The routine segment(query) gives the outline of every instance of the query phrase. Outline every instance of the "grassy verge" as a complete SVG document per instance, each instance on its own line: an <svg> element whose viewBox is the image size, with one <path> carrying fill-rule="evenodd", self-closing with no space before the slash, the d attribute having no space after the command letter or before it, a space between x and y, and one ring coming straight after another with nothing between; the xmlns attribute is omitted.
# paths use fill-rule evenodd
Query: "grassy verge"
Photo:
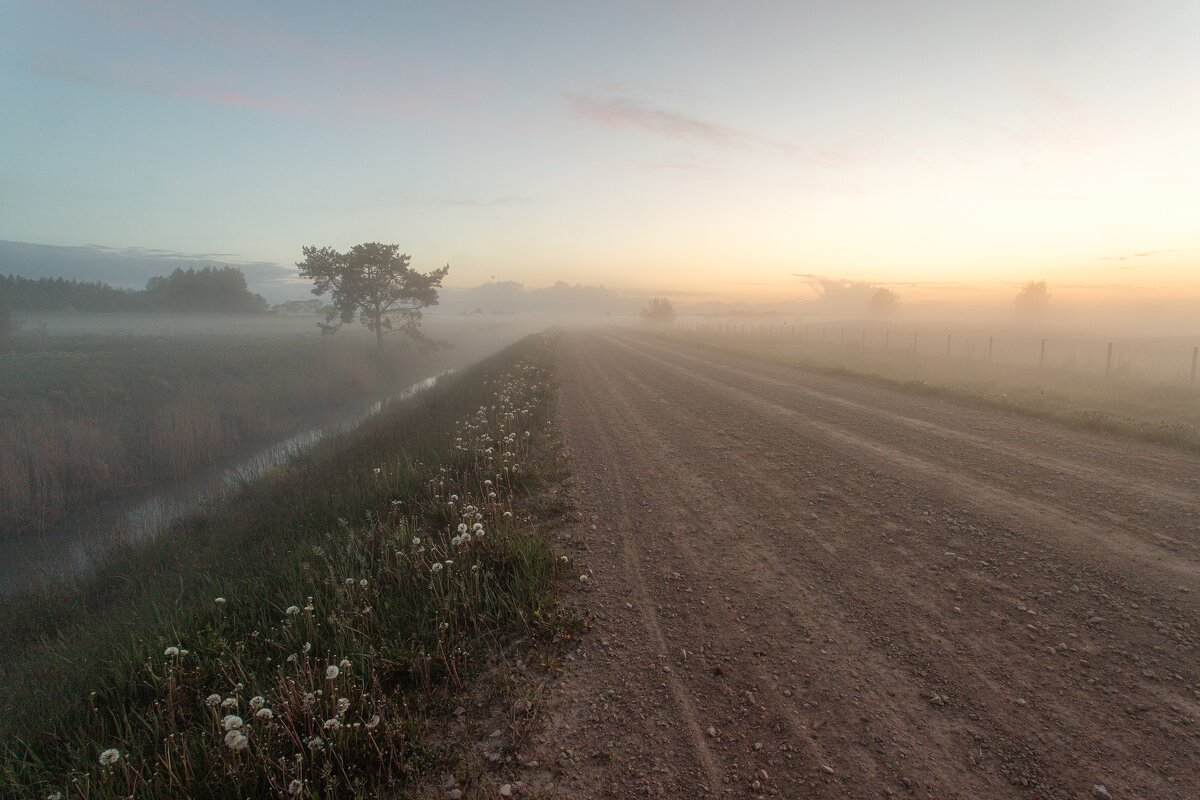
<svg viewBox="0 0 1200 800"><path fill-rule="evenodd" d="M458 757L453 744L425 734L434 720L452 708L490 656L514 635L550 653L570 635L573 623L557 606L555 587L561 563L524 517L522 504L557 467L549 447L541 447L548 416L547 344L534 338L488 361L402 409L250 486L221 515L192 519L152 543L130 544L109 553L89 576L66 589L48 589L9 599L0 611L0 776L12 797L375 797L385 790L410 790Z"/></svg>
<svg viewBox="0 0 1200 800"><path fill-rule="evenodd" d="M1004 364L926 356L917 357L901 351L881 352L858 347L797 342L789 339L741 336L701 331L671 330L656 335L713 349L821 372L877 381L912 392L950 396L1039 418L1052 420L1085 429L1100 430L1200 452L1200 392L1186 386L1158 385L1141 380L1078 374L1064 368Z"/></svg>
<svg viewBox="0 0 1200 800"><path fill-rule="evenodd" d="M303 334L244 337L214 333L171 336L77 334L52 336L18 335L10 349L0 353L0 493L0 534L12 534L54 522L73 508L112 497L137 486L182 477L236 454L247 446L275 440L308 416L341 408L359 398L375 396L403 379L417 361L406 347L390 347L381 353L367 337L322 338L307 330Z"/></svg>

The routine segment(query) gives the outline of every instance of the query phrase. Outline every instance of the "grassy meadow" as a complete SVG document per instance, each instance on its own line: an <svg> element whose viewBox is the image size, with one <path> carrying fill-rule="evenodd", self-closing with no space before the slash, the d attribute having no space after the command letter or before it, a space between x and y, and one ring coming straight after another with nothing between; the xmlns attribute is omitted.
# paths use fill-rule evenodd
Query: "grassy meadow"
<svg viewBox="0 0 1200 800"><path fill-rule="evenodd" d="M993 336L985 328L937 328L852 322L808 325L771 323L699 323L660 330L660 335L729 352L810 369L882 380L915 391L955 395L985 404L1092 429L1098 429L1200 450L1200 387L1189 384L1193 342L1190 338L1116 341L1110 361L1105 338L1002 331ZM1041 350L1042 337L1047 339L1044 357Z"/></svg>
<svg viewBox="0 0 1200 800"><path fill-rule="evenodd" d="M187 477L257 446L272 443L304 423L365 405L367 401L440 369L442 363L463 363L459 348L424 355L397 336L378 349L373 337L352 329L332 337L320 337L312 318L244 318L197 315L143 316L59 315L41 323L33 319L0 355L0 444L0 535L12 535L54 524L77 508L156 483ZM455 339L477 332L453 330Z"/></svg>
<svg viewBox="0 0 1200 800"><path fill-rule="evenodd" d="M532 337L417 397L254 481L219 511L185 520L155 540L115 546L98 559L95 570L65 586L29 590L0 600L0 780L3 796L24 798L377 797L386 792L411 792L456 770L469 783L461 758L467 743L439 734L465 697L491 696L514 730L530 708L520 686L491 668L517 639L528 662L553 665L580 626L556 606L556 582L568 567L533 528L529 510L537 506L543 519L558 507L545 486L559 467L547 431L551 390L546 339Z"/></svg>

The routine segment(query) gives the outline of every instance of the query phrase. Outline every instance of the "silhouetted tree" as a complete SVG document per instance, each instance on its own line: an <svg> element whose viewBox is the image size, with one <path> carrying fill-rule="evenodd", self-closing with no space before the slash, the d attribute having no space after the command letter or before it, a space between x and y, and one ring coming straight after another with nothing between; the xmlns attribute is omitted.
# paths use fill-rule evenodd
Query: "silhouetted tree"
<svg viewBox="0 0 1200 800"><path fill-rule="evenodd" d="M6 346L18 326L13 316L12 308L7 293L4 289L0 288L0 347Z"/></svg>
<svg viewBox="0 0 1200 800"><path fill-rule="evenodd" d="M398 245L373 243L357 244L344 254L330 248L303 247L304 260L297 263L301 276L315 281L314 294L320 296L330 291L334 310L326 315L325 323L318 323L323 333L334 333L357 316L362 324L376 334L378 346L382 347L384 333L402 332L426 346L434 344L420 332L421 308L437 304L439 287L448 271L448 265L425 274L410 269L410 255L398 253ZM393 323L393 316L398 316L402 323L396 328Z"/></svg>
<svg viewBox="0 0 1200 800"><path fill-rule="evenodd" d="M147 284L146 293L152 307L156 310L179 312L217 312L232 313L265 312L268 304L264 298L249 291L244 275L239 268L228 266L224 267L205 267L201 269L177 269L168 277L153 277Z"/></svg>
<svg viewBox="0 0 1200 800"><path fill-rule="evenodd" d="M870 301L870 310L871 314L877 317L885 317L889 316L894 312L899 300L898 294L890 288L880 287L872 295Z"/></svg>
<svg viewBox="0 0 1200 800"><path fill-rule="evenodd" d="M1021 316L1032 317L1039 315L1047 306L1051 296L1048 291L1047 285L1044 280L1038 281L1029 280L1021 289L1016 296L1014 302L1016 310Z"/></svg>
<svg viewBox="0 0 1200 800"><path fill-rule="evenodd" d="M641 314L643 319L648 322L663 324L673 322L675 318L675 312L669 299L663 298L653 298L648 306L642 310Z"/></svg>

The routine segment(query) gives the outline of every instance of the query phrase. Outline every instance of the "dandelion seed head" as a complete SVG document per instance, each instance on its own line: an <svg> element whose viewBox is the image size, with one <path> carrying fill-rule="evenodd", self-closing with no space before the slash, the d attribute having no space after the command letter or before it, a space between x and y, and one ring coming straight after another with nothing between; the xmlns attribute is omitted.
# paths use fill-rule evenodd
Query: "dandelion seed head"
<svg viewBox="0 0 1200 800"><path fill-rule="evenodd" d="M232 696L224 699L221 703L221 707L227 709L232 708L236 708L238 705L238 699Z"/></svg>
<svg viewBox="0 0 1200 800"><path fill-rule="evenodd" d="M431 571L435 574L439 572L444 568L440 562L434 562L431 566Z"/></svg>
<svg viewBox="0 0 1200 800"><path fill-rule="evenodd" d="M466 523L458 523L457 530L459 534L465 533L468 529Z"/></svg>
<svg viewBox="0 0 1200 800"><path fill-rule="evenodd" d="M342 697L338 699L336 705L337 712L339 716L344 715L350 706L350 699Z"/></svg>
<svg viewBox="0 0 1200 800"><path fill-rule="evenodd" d="M264 707L265 703L265 698L262 696L255 696L250 699L249 704L250 708L256 711Z"/></svg>
<svg viewBox="0 0 1200 800"><path fill-rule="evenodd" d="M326 720L323 726L323 729L330 732L337 732L341 727L341 722L336 718L331 718Z"/></svg>
<svg viewBox="0 0 1200 800"><path fill-rule="evenodd" d="M371 717L371 719L366 723L365 727L369 729L373 729L380 724L380 716L376 714Z"/></svg>
<svg viewBox="0 0 1200 800"><path fill-rule="evenodd" d="M413 537L412 542L413 546L417 546L421 544L421 540L420 537Z"/></svg>
<svg viewBox="0 0 1200 800"><path fill-rule="evenodd" d="M311 651L312 646L310 642L306 642L303 647L303 653L307 653Z"/></svg>
<svg viewBox="0 0 1200 800"><path fill-rule="evenodd" d="M482 523L476 522L472 527L473 532L480 532L484 530Z"/></svg>
<svg viewBox="0 0 1200 800"><path fill-rule="evenodd" d="M231 731L239 729L244 726L244 721L240 716L234 715L228 715L222 719L222 726L225 731Z"/></svg>
<svg viewBox="0 0 1200 800"><path fill-rule="evenodd" d="M225 736L224 742L232 751L241 751L247 749L249 742L248 738L239 730L234 729L228 732Z"/></svg>
<svg viewBox="0 0 1200 800"><path fill-rule="evenodd" d="M205 701L206 705L211 707L215 707L221 704L222 699L219 694L210 694Z"/></svg>
<svg viewBox="0 0 1200 800"><path fill-rule="evenodd" d="M223 605L226 603L226 599L223 597L216 597L213 602L218 605Z"/></svg>
<svg viewBox="0 0 1200 800"><path fill-rule="evenodd" d="M288 607L285 611L286 614L290 616L295 616L300 614L301 610L298 606L294 605Z"/></svg>
<svg viewBox="0 0 1200 800"><path fill-rule="evenodd" d="M343 670L347 670L351 668L352 665L349 659L342 659L339 663L339 668Z"/></svg>
<svg viewBox="0 0 1200 800"><path fill-rule="evenodd" d="M368 580L366 579L360 579L359 584L360 588L366 588L368 585Z"/></svg>
<svg viewBox="0 0 1200 800"><path fill-rule="evenodd" d="M168 646L164 651L164 656L169 657L176 657L180 656L180 649L175 646Z"/></svg>
<svg viewBox="0 0 1200 800"><path fill-rule="evenodd" d="M335 665L329 665L326 670L325 676L327 680L333 680L337 678L339 674L339 668Z"/></svg>
<svg viewBox="0 0 1200 800"><path fill-rule="evenodd" d="M303 789L304 783L299 779L293 779L288 786L288 790L289 794L294 795L299 794Z"/></svg>
<svg viewBox="0 0 1200 800"><path fill-rule="evenodd" d="M259 708L255 713L255 717L259 719L270 721L273 717L273 711L269 708Z"/></svg>
<svg viewBox="0 0 1200 800"><path fill-rule="evenodd" d="M353 578L346 578L345 580L345 584L348 585L353 585L355 582Z"/></svg>
<svg viewBox="0 0 1200 800"><path fill-rule="evenodd" d="M116 763L120 759L121 755L119 750L115 748L110 748L103 751L99 757L99 763L103 766L109 766Z"/></svg>

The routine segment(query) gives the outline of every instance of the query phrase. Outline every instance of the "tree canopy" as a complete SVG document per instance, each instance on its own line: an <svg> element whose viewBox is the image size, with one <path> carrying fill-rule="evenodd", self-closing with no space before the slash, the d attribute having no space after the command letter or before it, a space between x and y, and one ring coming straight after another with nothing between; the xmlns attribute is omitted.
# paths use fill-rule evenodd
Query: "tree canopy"
<svg viewBox="0 0 1200 800"><path fill-rule="evenodd" d="M1018 314L1028 317L1038 316L1046 307L1051 296L1045 280L1037 281L1031 280L1024 284L1016 296L1014 302Z"/></svg>
<svg viewBox="0 0 1200 800"><path fill-rule="evenodd" d="M675 318L675 311L669 299L665 298L653 298L648 306L643 309L641 313L644 320L648 322L664 324L673 322Z"/></svg>
<svg viewBox="0 0 1200 800"><path fill-rule="evenodd" d="M357 244L344 254L330 247L303 247L304 260L297 263L301 276L314 281L313 294L320 296L330 292L333 309L319 325L323 333L333 333L356 318L375 335L381 348L385 333L402 332L426 346L433 345L420 331L421 308L438 304L438 289L449 269L448 265L427 273L420 273L410 268L411 256L399 253L399 245L372 243Z"/></svg>

